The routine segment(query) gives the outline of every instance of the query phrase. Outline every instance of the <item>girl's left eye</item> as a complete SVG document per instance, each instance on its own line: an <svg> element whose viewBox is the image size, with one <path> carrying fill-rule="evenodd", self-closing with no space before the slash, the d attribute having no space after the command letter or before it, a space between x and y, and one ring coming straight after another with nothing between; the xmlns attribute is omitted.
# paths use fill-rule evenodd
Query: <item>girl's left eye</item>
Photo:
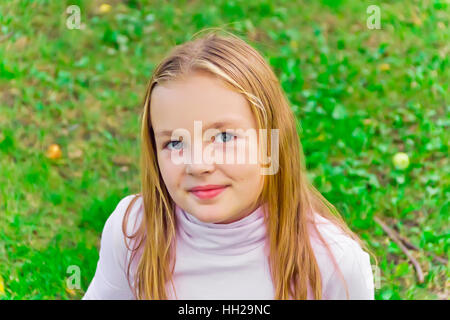
<svg viewBox="0 0 450 320"><path fill-rule="evenodd" d="M236 136L232 134L227 132L222 132L217 135L215 136L218 137L218 136L223 138L226 140L226 141L218 141L219 142L228 142L234 137ZM224 138L224 134L227 135L229 135L227 136L231 138L227 140L225 139L228 139L226 137ZM216 138L215 142L217 140Z"/></svg>

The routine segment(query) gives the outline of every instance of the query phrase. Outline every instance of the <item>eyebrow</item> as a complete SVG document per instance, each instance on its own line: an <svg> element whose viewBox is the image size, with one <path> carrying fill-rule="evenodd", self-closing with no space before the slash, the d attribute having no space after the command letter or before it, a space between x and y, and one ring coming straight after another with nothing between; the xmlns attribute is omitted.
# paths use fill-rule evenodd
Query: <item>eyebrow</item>
<svg viewBox="0 0 450 320"><path fill-rule="evenodd" d="M203 130L206 130L212 128L221 128L225 126L236 126L238 123L233 120L225 120L221 121L217 121L209 124L203 127L202 125ZM161 130L155 135L158 136L171 136L173 130Z"/></svg>

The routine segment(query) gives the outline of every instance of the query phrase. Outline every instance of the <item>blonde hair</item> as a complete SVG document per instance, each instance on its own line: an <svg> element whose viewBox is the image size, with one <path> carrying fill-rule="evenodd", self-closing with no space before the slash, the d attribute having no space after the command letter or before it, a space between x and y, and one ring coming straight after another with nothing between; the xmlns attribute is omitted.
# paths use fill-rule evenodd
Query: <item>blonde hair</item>
<svg viewBox="0 0 450 320"><path fill-rule="evenodd" d="M134 276L133 292L137 299L168 299L166 284L170 282L173 286L173 273L175 264L176 234L175 204L169 195L161 176L156 156L155 138L150 119L150 99L153 88L159 83L171 81L198 71L204 71L223 80L225 84L243 94L247 99L257 120L259 128L279 129L279 169L276 174L265 176L263 190L255 203L262 200L267 203L268 213L264 213L270 247L269 261L274 289L275 299L307 299L309 286L312 291L312 296L316 299L322 299L322 288L320 271L310 241L310 233L306 224L311 224L330 253L330 248L319 232L312 216L314 212L329 220L353 239L376 259L363 242L348 227L334 206L326 200L307 178L303 151L296 127L296 120L285 95L274 72L261 55L252 47L239 37L229 33L222 35L214 31L204 36L174 47L155 69L146 90L142 120L141 138L142 142L141 159L141 191L128 206L123 223L122 229L127 238L135 238L140 240L138 245L128 249L132 251L127 270L128 281L130 282L130 266L139 248L142 252ZM143 204L143 219L137 231L129 237L126 233L126 226L130 210L138 196L142 196Z"/></svg>

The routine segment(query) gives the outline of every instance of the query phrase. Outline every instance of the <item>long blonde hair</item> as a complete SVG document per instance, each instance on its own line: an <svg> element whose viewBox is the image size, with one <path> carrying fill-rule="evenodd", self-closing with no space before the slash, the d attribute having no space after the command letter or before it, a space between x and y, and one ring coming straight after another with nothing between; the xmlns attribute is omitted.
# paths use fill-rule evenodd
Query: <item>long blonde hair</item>
<svg viewBox="0 0 450 320"><path fill-rule="evenodd" d="M155 140L150 118L150 99L153 88L160 82L174 80L181 76L185 76L195 71L205 71L220 78L228 85L244 95L248 101L257 120L259 128L279 129L279 171L275 174L265 176L263 189L260 198L267 203L268 212L265 216L268 240L270 245L269 263L275 291L275 299L307 299L308 287L311 287L313 299L322 299L322 288L320 272L310 241L310 232L306 225L311 222L320 238L331 254L331 251L315 225L312 213L316 212L336 225L376 259L363 242L348 227L334 206L326 200L307 178L303 151L296 127L296 120L285 95L274 72L261 55L252 47L239 37L229 33L222 35L214 31L204 36L174 47L155 69L146 90L142 120L141 139L142 143L141 158L141 191L128 206L122 226L122 230L127 237L139 239L139 245L128 249L132 252L126 273L130 283L130 266L139 248L141 252L140 259L134 274L133 291L136 299L168 299L166 284L170 281L173 287L173 273L175 264L176 234L175 204L171 198L162 179L157 161ZM137 231L130 236L126 234L126 226L130 210L138 196L142 196L143 204L143 219Z"/></svg>

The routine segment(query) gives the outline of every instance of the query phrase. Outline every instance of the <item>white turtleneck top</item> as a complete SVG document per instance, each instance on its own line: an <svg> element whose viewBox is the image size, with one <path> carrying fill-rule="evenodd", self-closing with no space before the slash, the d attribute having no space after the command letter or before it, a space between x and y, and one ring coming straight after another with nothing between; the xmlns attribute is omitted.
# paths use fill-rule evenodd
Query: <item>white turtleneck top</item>
<svg viewBox="0 0 450 320"><path fill-rule="evenodd" d="M274 299L274 288L269 268L268 253L268 244L262 206L242 219L226 224L204 223L177 206L175 211L177 222L176 262L173 276L176 293L175 297L171 283L167 285L169 299L191 299L198 300L234 299L238 300L255 299ZM121 200L106 222L101 237L99 258L95 274L85 294L82 299L135 299L126 277L126 269L130 256L130 251L126 248L122 227L122 221L127 207L134 195L130 195ZM344 234L328 220L316 214L318 230L327 242L330 248L348 287L349 299L374 299L374 289L373 276L369 256L355 241ZM347 299L345 285L328 252L315 233L311 231L311 243L321 273L323 299ZM132 208L127 227L128 235L134 231L142 218L142 198L139 197ZM308 299L314 298L308 289ZM136 267L136 260L132 265L132 269ZM135 221L132 228L130 221Z"/></svg>

